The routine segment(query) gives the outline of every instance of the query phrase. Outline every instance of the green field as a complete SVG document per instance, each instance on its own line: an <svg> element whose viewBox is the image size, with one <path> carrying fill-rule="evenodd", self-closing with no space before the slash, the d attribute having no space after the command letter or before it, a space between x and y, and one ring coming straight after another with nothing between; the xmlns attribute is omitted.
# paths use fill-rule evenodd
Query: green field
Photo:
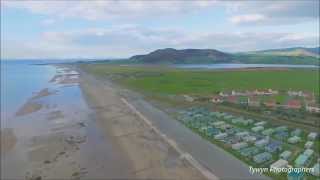
<svg viewBox="0 0 320 180"><path fill-rule="evenodd" d="M211 95L220 91L237 90L244 90L265 89L269 88L286 91L290 89L295 90L303 90L313 92L317 95L319 95L319 71L315 70L300 69L276 70L265 69L255 70L239 70L233 71L211 70L192 70L171 68L160 66L128 66L106 65L101 64L97 65L93 64L83 65L81 66L89 72L99 76L108 77L124 85L141 91L165 94L183 94L206 95Z"/></svg>

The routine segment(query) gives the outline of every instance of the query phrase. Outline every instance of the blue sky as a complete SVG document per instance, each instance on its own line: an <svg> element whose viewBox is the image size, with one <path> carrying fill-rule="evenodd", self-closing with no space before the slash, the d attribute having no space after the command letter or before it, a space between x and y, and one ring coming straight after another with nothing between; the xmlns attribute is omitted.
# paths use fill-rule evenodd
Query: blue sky
<svg viewBox="0 0 320 180"><path fill-rule="evenodd" d="M279 48L301 46L313 47L319 45L319 0L267 1L213 1L151 1L90 1L17 1L1 0L1 58L5 59L34 58L106 58L113 57L117 58L150 52L156 49L169 47L181 49L186 48L210 48L230 52L249 51L273 48Z"/></svg>

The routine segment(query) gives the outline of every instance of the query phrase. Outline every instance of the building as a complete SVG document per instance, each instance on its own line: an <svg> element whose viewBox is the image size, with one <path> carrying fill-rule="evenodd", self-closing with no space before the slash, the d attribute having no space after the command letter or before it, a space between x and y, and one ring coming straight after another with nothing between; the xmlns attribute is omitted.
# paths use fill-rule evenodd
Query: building
<svg viewBox="0 0 320 180"><path fill-rule="evenodd" d="M272 135L275 131L273 128L268 128L270 129L267 129L263 131L262 132L263 135L268 136Z"/></svg>
<svg viewBox="0 0 320 180"><path fill-rule="evenodd" d="M275 108L277 105L275 100L269 100L263 103L266 107L271 108Z"/></svg>
<svg viewBox="0 0 320 180"><path fill-rule="evenodd" d="M295 129L295 130L291 132L291 136L300 136L300 135L302 132L302 130L300 129Z"/></svg>
<svg viewBox="0 0 320 180"><path fill-rule="evenodd" d="M279 155L281 159L288 160L290 157L292 153L293 152L287 150L283 152Z"/></svg>
<svg viewBox="0 0 320 180"><path fill-rule="evenodd" d="M256 97L249 97L248 100L248 105L251 106L255 107L259 107L261 103L260 104L260 100Z"/></svg>
<svg viewBox="0 0 320 180"><path fill-rule="evenodd" d="M276 127L275 130L277 132L287 131L289 129L285 126L278 126L280 127Z"/></svg>
<svg viewBox="0 0 320 180"><path fill-rule="evenodd" d="M214 139L221 140L227 137L227 133L220 133L216 135L215 134Z"/></svg>
<svg viewBox="0 0 320 180"><path fill-rule="evenodd" d="M249 145L245 142L241 142L233 144L232 145L232 149L237 150L239 150L248 146Z"/></svg>
<svg viewBox="0 0 320 180"><path fill-rule="evenodd" d="M277 142L273 142L271 143L270 143L265 146L265 150L271 153L276 152L280 152L282 150L282 146L281 143Z"/></svg>
<svg viewBox="0 0 320 180"><path fill-rule="evenodd" d="M238 98L235 96L228 96L226 101L230 103L234 103L235 104L238 102Z"/></svg>
<svg viewBox="0 0 320 180"><path fill-rule="evenodd" d="M271 154L267 152L263 152L263 153L258 154L253 157L254 162L259 164L270 160L272 159L272 155Z"/></svg>
<svg viewBox="0 0 320 180"><path fill-rule="evenodd" d="M313 167L314 170L311 174L315 176L320 176L320 163L316 163Z"/></svg>
<svg viewBox="0 0 320 180"><path fill-rule="evenodd" d="M277 139L284 140L285 140L289 137L289 133L286 131L283 131L275 133L275 135L274 135Z"/></svg>
<svg viewBox="0 0 320 180"><path fill-rule="evenodd" d="M301 141L301 138L297 136L292 136L294 137L290 137L288 140L289 143L294 144L295 144Z"/></svg>
<svg viewBox="0 0 320 180"><path fill-rule="evenodd" d="M251 135L247 136L246 136L242 138L243 140L244 141L249 143L254 142L256 141L256 137L254 136L249 136Z"/></svg>
<svg viewBox="0 0 320 180"><path fill-rule="evenodd" d="M212 102L215 103L222 103L223 101L223 99L219 96L215 96L212 98Z"/></svg>
<svg viewBox="0 0 320 180"><path fill-rule="evenodd" d="M300 109L302 106L300 101L295 99L291 100L290 99L287 103L286 108L293 109Z"/></svg>
<svg viewBox="0 0 320 180"><path fill-rule="evenodd" d="M317 133L316 132L312 132L308 134L308 139L311 140L316 140L317 137Z"/></svg>
<svg viewBox="0 0 320 180"><path fill-rule="evenodd" d="M241 155L246 157L251 156L251 157L258 153L259 153L259 149L256 147L249 147L247 148L241 149L240 152Z"/></svg>
<svg viewBox="0 0 320 180"><path fill-rule="evenodd" d="M295 163L294 161L296 167L304 167L306 163L307 163L309 159L312 155L313 154L313 150L308 149L306 150L301 154L298 157L295 161Z"/></svg>
<svg viewBox="0 0 320 180"><path fill-rule="evenodd" d="M223 121L218 121L211 124L216 127L220 127L226 123Z"/></svg>
<svg viewBox="0 0 320 180"><path fill-rule="evenodd" d="M250 129L254 132L258 132L264 130L264 127L262 126L257 126Z"/></svg>
<svg viewBox="0 0 320 180"><path fill-rule="evenodd" d="M308 103L306 106L306 111L313 113L320 113L320 109L319 105L317 105L313 103L312 104Z"/></svg>
<svg viewBox="0 0 320 180"><path fill-rule="evenodd" d="M264 121L261 121L256 123L255 122L254 126L263 126L268 122Z"/></svg>
<svg viewBox="0 0 320 180"><path fill-rule="evenodd" d="M305 148L309 149L313 147L312 146L315 144L311 141L307 141L305 144Z"/></svg>
<svg viewBox="0 0 320 180"><path fill-rule="evenodd" d="M260 140L259 140L255 142L255 146L260 147L262 147L268 144L269 142L269 138L265 138Z"/></svg>
<svg viewBox="0 0 320 180"><path fill-rule="evenodd" d="M281 159L278 160L270 165L271 170L273 168L284 168L288 166L288 161Z"/></svg>
<svg viewBox="0 0 320 180"><path fill-rule="evenodd" d="M249 135L249 132L245 131L241 131L243 132L239 132L235 134L236 137L241 138L242 138Z"/></svg>

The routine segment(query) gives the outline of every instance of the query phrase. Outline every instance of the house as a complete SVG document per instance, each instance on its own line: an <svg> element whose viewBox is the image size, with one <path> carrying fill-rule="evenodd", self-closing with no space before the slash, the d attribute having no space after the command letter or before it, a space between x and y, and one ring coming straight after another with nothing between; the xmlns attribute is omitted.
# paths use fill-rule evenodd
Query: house
<svg viewBox="0 0 320 180"><path fill-rule="evenodd" d="M220 127L226 123L223 121L216 121L218 122L213 122L212 125L218 128L219 127Z"/></svg>
<svg viewBox="0 0 320 180"><path fill-rule="evenodd" d="M256 137L254 136L246 136L242 138L245 142L255 142L256 141Z"/></svg>
<svg viewBox="0 0 320 180"><path fill-rule="evenodd" d="M300 154L294 162L296 167L303 167L306 163L308 161L309 157L303 154Z"/></svg>
<svg viewBox="0 0 320 180"><path fill-rule="evenodd" d="M249 132L245 131L241 131L243 132L239 132L234 135L238 138L242 138L241 139L244 137L249 135Z"/></svg>
<svg viewBox="0 0 320 180"><path fill-rule="evenodd" d="M229 94L221 91L219 94L219 96L224 97L228 97L229 95Z"/></svg>
<svg viewBox="0 0 320 180"><path fill-rule="evenodd" d="M232 145L232 149L237 150L239 150L248 146L249 145L245 142L241 142L233 144Z"/></svg>
<svg viewBox="0 0 320 180"><path fill-rule="evenodd" d="M281 143L277 142L274 142L270 143L265 146L265 150L271 153L281 151L282 150L282 146Z"/></svg>
<svg viewBox="0 0 320 180"><path fill-rule="evenodd" d="M260 147L262 147L268 144L269 142L269 138L265 138L260 140L259 140L255 142L255 146Z"/></svg>
<svg viewBox="0 0 320 180"><path fill-rule="evenodd" d="M310 149L311 149L314 144L312 141L307 141L305 144L305 148Z"/></svg>
<svg viewBox="0 0 320 180"><path fill-rule="evenodd" d="M263 103L266 107L271 108L275 108L277 105L275 100L270 100L266 101Z"/></svg>
<svg viewBox="0 0 320 180"><path fill-rule="evenodd" d="M292 153L293 152L287 150L283 152L279 155L280 157L281 158L285 160L288 160L290 157Z"/></svg>
<svg viewBox="0 0 320 180"><path fill-rule="evenodd" d="M248 100L248 105L254 107L259 107L260 105L260 100L256 97L249 97Z"/></svg>
<svg viewBox="0 0 320 180"><path fill-rule="evenodd" d="M301 141L301 138L297 136L292 136L294 137L290 137L288 140L289 143L294 144L295 144Z"/></svg>
<svg viewBox="0 0 320 180"><path fill-rule="evenodd" d="M238 99L238 103L243 105L247 105L248 103L248 98L243 96L240 96Z"/></svg>
<svg viewBox="0 0 320 180"><path fill-rule="evenodd" d="M227 133L220 133L216 135L215 134L214 139L221 140L227 137Z"/></svg>
<svg viewBox="0 0 320 180"><path fill-rule="evenodd" d="M275 130L277 132L286 131L289 129L285 126L278 126L280 127L276 127Z"/></svg>
<svg viewBox="0 0 320 180"><path fill-rule="evenodd" d="M295 129L295 130L291 132L291 136L300 136L300 135L302 132L302 130L300 129Z"/></svg>
<svg viewBox="0 0 320 180"><path fill-rule="evenodd" d="M267 129L263 131L262 132L263 135L268 136L272 135L273 134L275 130L272 128L268 128L270 129Z"/></svg>
<svg viewBox="0 0 320 180"><path fill-rule="evenodd" d="M308 139L311 140L316 140L317 137L317 133L316 132L312 132L308 134Z"/></svg>
<svg viewBox="0 0 320 180"><path fill-rule="evenodd" d="M290 100L288 101L286 106L285 107L289 109L300 109L302 106L300 101L295 99Z"/></svg>
<svg viewBox="0 0 320 180"><path fill-rule="evenodd" d="M187 102L193 102L194 100L194 98L188 95L183 95L183 96Z"/></svg>
<svg viewBox="0 0 320 180"><path fill-rule="evenodd" d="M271 170L273 168L284 168L288 166L288 161L281 159L278 160L270 165Z"/></svg>
<svg viewBox="0 0 320 180"><path fill-rule="evenodd" d="M235 96L228 96L226 100L227 102L236 104L238 102L238 98Z"/></svg>
<svg viewBox="0 0 320 180"><path fill-rule="evenodd" d="M277 139L282 140L284 140L288 138L289 134L287 131L282 131L275 133L275 135L274 135Z"/></svg>
<svg viewBox="0 0 320 180"><path fill-rule="evenodd" d="M317 105L313 103L308 103L306 106L306 111L313 113L320 113L320 109L319 105Z"/></svg>
<svg viewBox="0 0 320 180"><path fill-rule="evenodd" d="M268 122L264 121L261 121L256 123L255 122L254 126L263 126Z"/></svg>
<svg viewBox="0 0 320 180"><path fill-rule="evenodd" d="M254 132L258 132L264 130L264 127L262 126L257 126L250 129Z"/></svg>
<svg viewBox="0 0 320 180"><path fill-rule="evenodd" d="M297 96L302 97L306 97L309 96L302 91L293 91L289 90L288 93L289 96Z"/></svg>
<svg viewBox="0 0 320 180"><path fill-rule="evenodd" d="M223 99L219 96L215 96L212 98L212 102L215 103L222 103L223 101Z"/></svg>
<svg viewBox="0 0 320 180"><path fill-rule="evenodd" d="M312 155L313 154L313 150L308 149L306 150L301 154L300 154L296 160L295 161L295 166L298 167L303 167L307 162Z"/></svg>
<svg viewBox="0 0 320 180"><path fill-rule="evenodd" d="M259 153L259 149L256 147L250 147L242 149L241 148L240 153L241 155L246 157L255 155L255 154Z"/></svg>
<svg viewBox="0 0 320 180"><path fill-rule="evenodd" d="M320 176L320 163L316 163L312 168L313 168L313 172L310 173L315 176Z"/></svg>
<svg viewBox="0 0 320 180"><path fill-rule="evenodd" d="M258 154L253 157L253 159L255 163L259 163L259 164L270 160L272 159L272 155L271 154L267 152L263 152L263 153Z"/></svg>

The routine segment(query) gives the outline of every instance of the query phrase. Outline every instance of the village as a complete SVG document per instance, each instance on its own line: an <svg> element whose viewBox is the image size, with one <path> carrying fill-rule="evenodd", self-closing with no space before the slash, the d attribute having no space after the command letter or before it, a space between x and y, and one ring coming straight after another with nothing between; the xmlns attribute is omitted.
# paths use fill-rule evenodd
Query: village
<svg viewBox="0 0 320 180"><path fill-rule="evenodd" d="M320 107L315 95L309 92L288 90L283 92L281 91L271 89L263 90L257 90L252 91L246 90L248 91L239 91L233 90L229 92L224 92L222 91L218 94L212 97L212 102L217 104L222 103L240 104L240 105L259 108L259 107L263 106L268 108L273 109L281 108L291 110L299 110L303 109L307 112L312 113L320 113Z"/></svg>
<svg viewBox="0 0 320 180"><path fill-rule="evenodd" d="M241 160L256 167L284 168L285 167L307 167L314 168L314 172L311 173L311 176L318 177L320 174L320 158L318 153L319 149L319 134L316 132L310 132L297 128L292 128L282 125L275 126L268 122L251 119L223 112L213 111L203 107L192 107L188 109L180 111L178 117L179 120L188 127L213 143L223 148ZM288 179L290 175L288 174Z"/></svg>

